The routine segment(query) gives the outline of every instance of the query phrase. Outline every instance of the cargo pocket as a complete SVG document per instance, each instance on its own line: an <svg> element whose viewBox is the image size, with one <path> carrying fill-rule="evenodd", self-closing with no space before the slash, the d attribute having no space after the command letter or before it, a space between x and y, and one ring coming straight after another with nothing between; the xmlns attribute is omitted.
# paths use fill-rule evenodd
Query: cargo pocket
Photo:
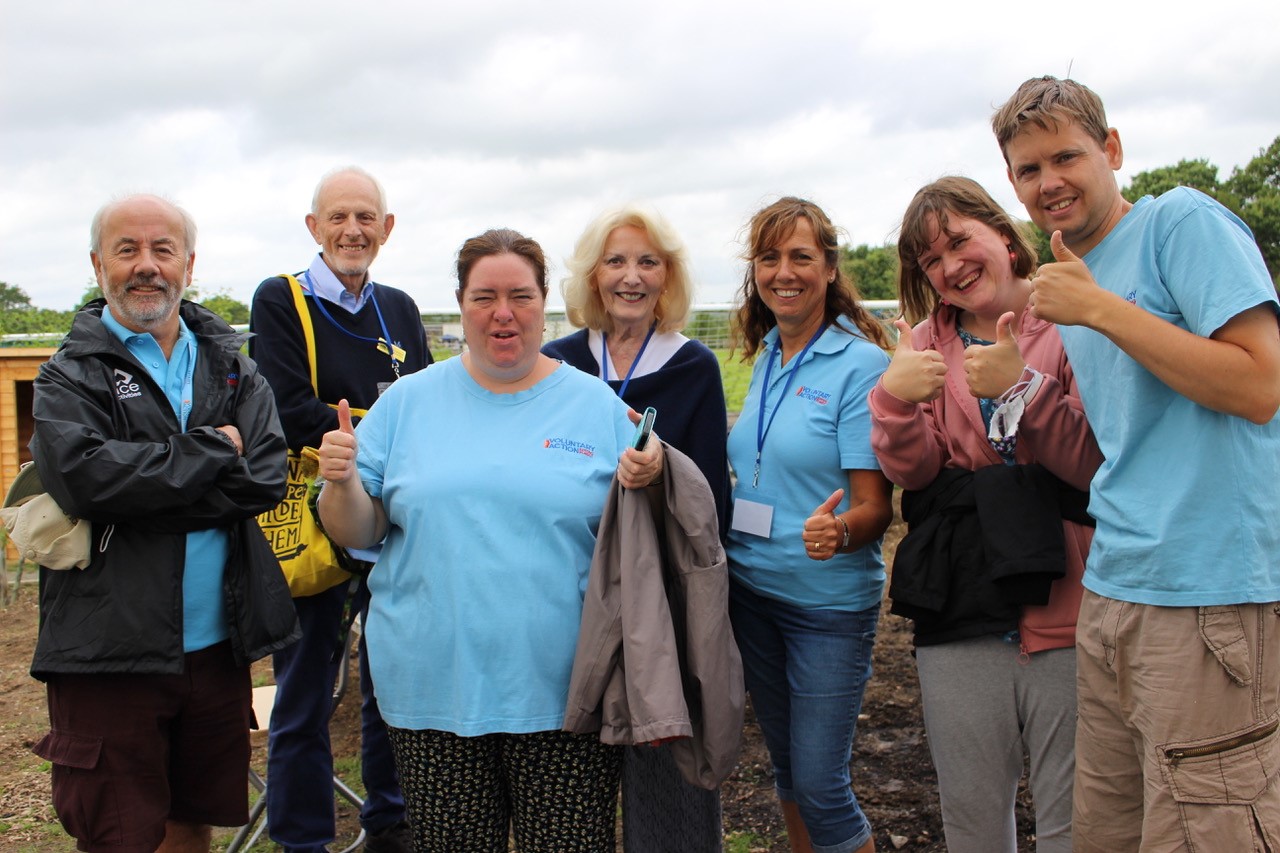
<svg viewBox="0 0 1280 853"><path fill-rule="evenodd" d="M63 827L68 834L77 839L88 839L92 837L93 828L83 808L82 798L76 795L72 777L79 771L89 771L98 767L104 740L100 737L86 736L64 731L52 730L32 747L32 752L52 763L53 806Z"/></svg>
<svg viewBox="0 0 1280 853"><path fill-rule="evenodd" d="M1249 645L1239 607L1234 605L1198 607L1199 632L1204 643L1223 667L1230 679L1238 686L1247 686L1252 683L1253 677Z"/></svg>
<svg viewBox="0 0 1280 853"><path fill-rule="evenodd" d="M84 736L62 731L51 731L31 748L34 753L56 765L78 769L91 770L96 767L100 758L103 741L101 737Z"/></svg>
<svg viewBox="0 0 1280 853"><path fill-rule="evenodd" d="M1251 838L1266 845L1230 849L1280 850L1276 827L1280 824L1280 719L1273 718L1243 730L1194 741L1163 744L1159 749L1163 774L1175 799L1187 818L1184 823L1192 849L1228 849L1203 846L1213 839L1239 845ZM1210 807L1225 807L1220 815L1211 815L1202 810Z"/></svg>

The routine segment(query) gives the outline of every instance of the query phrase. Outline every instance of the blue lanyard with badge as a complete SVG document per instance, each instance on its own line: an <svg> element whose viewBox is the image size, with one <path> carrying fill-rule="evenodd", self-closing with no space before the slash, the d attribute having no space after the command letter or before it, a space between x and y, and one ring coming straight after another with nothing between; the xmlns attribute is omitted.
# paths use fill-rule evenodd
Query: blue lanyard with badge
<svg viewBox="0 0 1280 853"><path fill-rule="evenodd" d="M783 378L781 394L766 423L765 416L766 403L769 392L775 352L781 358L781 339L776 341L767 361L761 387L757 423L757 449L751 487L753 492L759 489L763 449L765 440L782 405L789 396L788 392L806 355L827 328L820 326L795 358L793 366ZM735 497L731 529L770 538L773 506L757 500Z"/></svg>
<svg viewBox="0 0 1280 853"><path fill-rule="evenodd" d="M331 325L350 337L375 344L378 351L390 356L392 370L396 379L400 378L399 366L407 357L406 351L392 340L377 301L375 288L370 288L370 298L383 335L377 339L355 333L338 323L330 314L324 304L325 300L319 297L315 292L308 271L303 271L303 277L306 281L307 291L314 297L314 301L320 312ZM385 389L383 383L379 383L379 395Z"/></svg>

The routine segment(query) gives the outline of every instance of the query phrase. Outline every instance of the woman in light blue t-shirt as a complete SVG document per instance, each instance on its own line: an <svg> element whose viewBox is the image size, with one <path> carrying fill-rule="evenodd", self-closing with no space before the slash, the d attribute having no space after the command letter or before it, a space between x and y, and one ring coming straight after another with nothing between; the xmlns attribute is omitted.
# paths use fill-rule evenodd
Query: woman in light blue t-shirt
<svg viewBox="0 0 1280 853"><path fill-rule="evenodd" d="M748 394L728 442L729 459L736 475L728 548L731 578L730 612L743 661L747 687L774 766L776 786L793 850L872 851L872 830L850 789L849 758L856 721L868 677L884 579L879 541L892 519L891 488L872 451L867 396L888 364L886 331L857 301L856 292L839 267L836 229L820 208L802 199L784 198L758 212L750 221L746 271L735 325L747 358L756 358Z"/></svg>
<svg viewBox="0 0 1280 853"><path fill-rule="evenodd" d="M560 731L597 525L615 469L624 487L647 486L662 470L661 442L650 442L644 453L627 447L633 430L626 405L601 381L541 354L547 267L539 244L513 231L499 229L465 241L458 255L458 294L467 352L392 384L353 431L345 404L339 409L341 427L323 437L319 467L327 482L320 501L321 516L334 541L352 548L385 542L369 580L371 600L366 630L372 678L388 728L417 850L505 850L511 825L520 850L613 851L620 748L601 744L597 734L575 735Z"/></svg>

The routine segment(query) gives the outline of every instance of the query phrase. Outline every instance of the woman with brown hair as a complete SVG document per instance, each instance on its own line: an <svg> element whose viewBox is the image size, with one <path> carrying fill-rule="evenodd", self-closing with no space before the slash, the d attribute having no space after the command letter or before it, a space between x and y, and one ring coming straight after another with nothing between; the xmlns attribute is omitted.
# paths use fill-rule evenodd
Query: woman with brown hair
<svg viewBox="0 0 1280 853"><path fill-rule="evenodd" d="M511 829L518 851L613 851L620 748L600 743L599 735L561 732L587 579L601 514L615 471L624 488L641 488L662 475L662 442L650 441L643 452L628 446L634 431L626 405L601 382L540 353L546 292L546 261L537 242L504 228L466 240L458 254L458 298L468 351L390 385L353 432L342 406L339 429L326 434L320 450L320 471L327 481L320 499L321 517L334 540L350 548L386 541L369 578L371 601L366 629L370 663L419 851L506 851Z"/></svg>
<svg viewBox="0 0 1280 853"><path fill-rule="evenodd" d="M839 266L836 228L813 202L785 197L757 213L750 221L745 275L734 327L747 359L757 358L743 409L728 439L728 454L737 478L727 550L731 575L730 611L743 662L747 686L772 762L792 851L873 851L872 830L850 788L849 760L856 722L867 682L885 574L879 543L892 518L891 487L872 452L867 395L888 364L885 329L858 302L857 293Z"/></svg>
<svg viewBox="0 0 1280 853"><path fill-rule="evenodd" d="M1026 752L1030 758L1029 783L1035 807L1037 851L1070 852L1075 712L1075 628L1082 592L1081 579L1092 534L1083 509L1090 480L1101 460L1055 325L1036 318L1029 304L1036 258L1026 235L980 185L964 177L944 177L918 190L904 215L899 241L900 340L889 368L871 394L872 440L885 473L906 491L901 506L911 529L897 550L890 593L894 613L912 617L925 724L938 777L947 847L954 853L1017 853L1014 804ZM1069 520L1061 496L1074 500L1081 518ZM944 529L947 548L933 548L929 537Z"/></svg>

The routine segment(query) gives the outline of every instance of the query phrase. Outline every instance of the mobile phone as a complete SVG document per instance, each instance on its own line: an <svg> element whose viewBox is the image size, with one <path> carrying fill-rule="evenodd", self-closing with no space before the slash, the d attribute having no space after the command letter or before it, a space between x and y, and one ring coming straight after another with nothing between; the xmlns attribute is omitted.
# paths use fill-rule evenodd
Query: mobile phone
<svg viewBox="0 0 1280 853"><path fill-rule="evenodd" d="M643 450L646 446L652 432L654 423L656 418L656 411L652 406L645 409L637 428L630 446L638 450Z"/></svg>

